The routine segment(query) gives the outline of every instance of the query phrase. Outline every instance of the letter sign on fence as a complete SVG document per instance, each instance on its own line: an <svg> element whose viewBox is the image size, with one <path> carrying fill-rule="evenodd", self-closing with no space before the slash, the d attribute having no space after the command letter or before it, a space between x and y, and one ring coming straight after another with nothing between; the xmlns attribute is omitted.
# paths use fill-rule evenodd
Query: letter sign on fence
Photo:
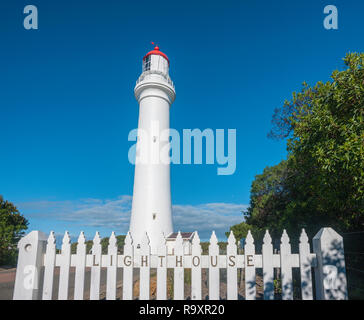
<svg viewBox="0 0 364 320"><path fill-rule="evenodd" d="M71 254L70 236L66 230L62 243L61 253L56 253L56 243L53 231L48 237L39 231L32 231L18 242L19 254L13 298L25 300L41 299L48 300L55 298L54 275L55 268L59 268L58 300L65 300L70 298L69 292L70 270L75 267L74 292L74 300L85 300L85 269L91 267L90 299L100 299L101 281L101 268L106 268L106 299L114 301L117 297L117 273L119 268L123 270L121 299L128 300L135 298L142 300L150 300L150 268L157 268L157 300L167 300L167 267L174 269L173 290L173 298L177 300L185 299L185 283L184 274L185 268L191 268L191 300L202 300L202 274L204 269L208 269L208 298L212 300L220 300L220 269L226 269L227 300L234 300L238 299L237 275L240 268L245 269L245 300L256 300L256 269L263 271L264 300L274 300L273 268L280 269L283 299L293 299L292 268L300 268L302 300L313 300L311 268L315 268L316 299L335 300L348 299L343 241L342 237L330 228L322 228L313 239L313 253L311 253L308 238L304 230L302 231L298 248L300 253L292 253L288 235L285 230L282 235L279 253L273 253L272 240L267 230L264 237L261 254L256 254L253 236L249 230L245 243L243 255L238 253L235 235L230 231L225 253L220 255L220 249L216 233L212 233L207 255L202 255L199 233L193 232L190 250L185 250L184 243L180 231L175 241L173 254L168 255L166 239L162 233L157 243L157 254L152 254L148 236L145 232L138 248L133 242L131 233L126 234L123 254L118 254L117 241L114 233L110 235L107 254L102 254L100 236L96 232L91 252L86 254L85 235L81 231L77 245L76 254ZM133 297L134 268L139 268L139 297Z"/></svg>

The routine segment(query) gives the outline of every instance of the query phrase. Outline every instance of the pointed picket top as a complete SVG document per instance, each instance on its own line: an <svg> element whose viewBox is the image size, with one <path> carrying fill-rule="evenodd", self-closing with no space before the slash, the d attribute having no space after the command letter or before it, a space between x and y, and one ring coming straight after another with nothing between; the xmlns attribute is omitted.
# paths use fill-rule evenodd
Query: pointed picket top
<svg viewBox="0 0 364 320"><path fill-rule="evenodd" d="M150 241L148 236L147 232L144 232L143 237L142 235L141 244L140 242L141 247L145 246L149 246Z"/></svg>
<svg viewBox="0 0 364 320"><path fill-rule="evenodd" d="M64 245L70 244L70 239L71 241L68 231L65 231L65 234L63 238L62 243Z"/></svg>
<svg viewBox="0 0 364 320"><path fill-rule="evenodd" d="M197 231L195 231L194 234L192 241L192 245L200 245L200 239Z"/></svg>
<svg viewBox="0 0 364 320"><path fill-rule="evenodd" d="M97 230L94 238L93 241L94 246L95 245L99 245L101 242L101 240L100 235L98 231Z"/></svg>
<svg viewBox="0 0 364 320"><path fill-rule="evenodd" d="M286 231L286 229L284 229L283 232L281 239L281 244L288 245L289 245L290 241L290 240Z"/></svg>
<svg viewBox="0 0 364 320"><path fill-rule="evenodd" d="M303 230L302 228L301 236L300 234L300 239L299 239L301 244L304 244L309 242L308 236L307 235L304 228Z"/></svg>
<svg viewBox="0 0 364 320"><path fill-rule="evenodd" d="M249 229L247 236L245 240L245 245L253 245L254 243L254 239L252 235L250 230Z"/></svg>
<svg viewBox="0 0 364 320"><path fill-rule="evenodd" d="M236 245L236 239L232 231L231 231L228 238L228 245Z"/></svg>
<svg viewBox="0 0 364 320"><path fill-rule="evenodd" d="M132 237L130 232L129 230L126 236L124 241L124 245L126 245L131 246L133 243Z"/></svg>
<svg viewBox="0 0 364 320"><path fill-rule="evenodd" d="M156 246L158 247L162 247L166 246L166 239L163 232L159 232L161 233L158 233L158 237L156 239Z"/></svg>
<svg viewBox="0 0 364 320"><path fill-rule="evenodd" d="M84 232L82 231L81 231L79 236L78 239L78 244L85 244L86 239L85 238Z"/></svg>
<svg viewBox="0 0 364 320"><path fill-rule="evenodd" d="M47 243L49 245L54 245L56 242L55 235L54 231L51 231L48 238Z"/></svg>
<svg viewBox="0 0 364 320"><path fill-rule="evenodd" d="M183 239L180 231L179 230L176 238L176 246L184 244L183 243Z"/></svg>
<svg viewBox="0 0 364 320"><path fill-rule="evenodd" d="M314 241L321 239L326 241L329 242L335 241L336 242L341 242L343 241L343 237L336 232L336 231L329 227L327 229L327 227L325 228L321 228L318 233L314 236L313 240L316 240Z"/></svg>
<svg viewBox="0 0 364 320"><path fill-rule="evenodd" d="M85 236L83 231L81 231L79 236L78 239L77 247L76 252L78 254L84 255L86 251L86 247L85 242L86 241Z"/></svg>
<svg viewBox="0 0 364 320"><path fill-rule="evenodd" d="M149 256L151 253L151 249L149 236L148 236L147 232L144 232L142 237L140 241L140 248L137 249L137 250L141 256ZM144 265L144 267L148 267L149 269L150 265L148 261L148 265ZM149 258L148 259L149 261Z"/></svg>
<svg viewBox="0 0 364 320"><path fill-rule="evenodd" d="M266 230L263 240L263 244L272 244L272 239L270 235L268 230Z"/></svg>
<svg viewBox="0 0 364 320"><path fill-rule="evenodd" d="M182 236L180 231L179 230L175 241L174 252L175 255L183 255L184 251L184 245Z"/></svg>
<svg viewBox="0 0 364 320"><path fill-rule="evenodd" d="M216 236L215 231L212 231L212 234L210 238L210 245L218 245L218 240Z"/></svg>
<svg viewBox="0 0 364 320"><path fill-rule="evenodd" d="M236 255L237 253L237 246L236 239L232 231L231 231L228 238L228 242L227 244L226 251L227 255Z"/></svg>
<svg viewBox="0 0 364 320"><path fill-rule="evenodd" d="M202 251L200 243L200 238L197 231L195 231L194 234L192 241L192 254L195 255L200 255Z"/></svg>
<svg viewBox="0 0 364 320"><path fill-rule="evenodd" d="M114 231L112 231L111 236L109 238L109 245L115 246L117 242L117 241Z"/></svg>

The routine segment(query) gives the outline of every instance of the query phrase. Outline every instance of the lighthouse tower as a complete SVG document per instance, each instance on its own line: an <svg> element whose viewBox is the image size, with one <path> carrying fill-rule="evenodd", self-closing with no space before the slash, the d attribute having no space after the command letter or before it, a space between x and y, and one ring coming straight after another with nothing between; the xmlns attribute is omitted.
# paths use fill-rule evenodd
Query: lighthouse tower
<svg viewBox="0 0 364 320"><path fill-rule="evenodd" d="M134 91L139 107L138 136L136 146L136 159L130 229L134 244L139 245L143 236L146 231L149 237L152 253L156 253L156 243L162 231L166 237L173 232L171 202L170 179L170 164L163 155L168 154L169 142L169 109L175 98L175 91L173 83L169 76L169 58L156 47L144 56L142 73L137 81Z"/></svg>

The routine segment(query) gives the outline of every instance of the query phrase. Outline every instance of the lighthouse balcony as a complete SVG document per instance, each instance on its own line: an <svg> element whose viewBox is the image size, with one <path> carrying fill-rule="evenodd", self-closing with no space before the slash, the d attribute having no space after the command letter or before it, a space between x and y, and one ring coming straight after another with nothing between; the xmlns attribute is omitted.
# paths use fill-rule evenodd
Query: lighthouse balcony
<svg viewBox="0 0 364 320"><path fill-rule="evenodd" d="M160 71L154 70L147 70L149 71L144 71L140 76L136 82L136 85L143 81L155 81L155 80L159 81L166 82L174 89L175 89L173 81L171 80L169 76L164 73Z"/></svg>

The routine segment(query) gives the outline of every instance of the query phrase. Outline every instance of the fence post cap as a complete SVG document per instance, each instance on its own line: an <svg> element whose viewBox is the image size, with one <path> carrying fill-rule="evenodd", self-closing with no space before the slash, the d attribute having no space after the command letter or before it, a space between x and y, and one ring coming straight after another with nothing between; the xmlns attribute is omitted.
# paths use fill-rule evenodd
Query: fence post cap
<svg viewBox="0 0 364 320"><path fill-rule="evenodd" d="M35 230L33 231L32 231L20 239L17 245L18 249L19 249L23 246L28 244L32 244L37 242L40 241L47 241L48 239L47 235L44 233L40 231Z"/></svg>
<svg viewBox="0 0 364 320"><path fill-rule="evenodd" d="M313 240L325 239L325 238L329 239L333 239L342 240L342 236L338 234L335 230L330 227L324 227L326 228L321 228L318 233L314 236Z"/></svg>

